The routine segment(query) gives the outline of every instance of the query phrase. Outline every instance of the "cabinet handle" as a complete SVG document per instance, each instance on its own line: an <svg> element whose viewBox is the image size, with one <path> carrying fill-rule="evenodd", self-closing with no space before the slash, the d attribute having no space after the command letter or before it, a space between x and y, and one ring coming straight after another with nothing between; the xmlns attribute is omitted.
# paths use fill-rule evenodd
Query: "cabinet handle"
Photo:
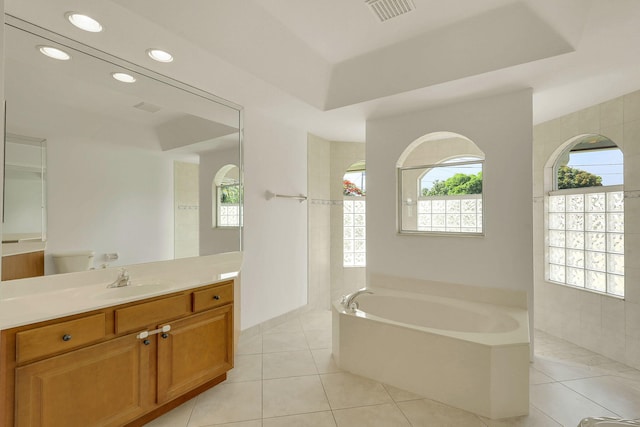
<svg viewBox="0 0 640 427"><path fill-rule="evenodd" d="M149 341L151 340L145 339L143 342L144 345L150 345L151 342Z"/></svg>
<svg viewBox="0 0 640 427"><path fill-rule="evenodd" d="M215 300L220 300L220 296L218 295L214 295L213 298Z"/></svg>
<svg viewBox="0 0 640 427"><path fill-rule="evenodd" d="M66 341L70 341L72 337L70 334L65 334L64 336L63 334L62 340L66 342Z"/></svg>
<svg viewBox="0 0 640 427"><path fill-rule="evenodd" d="M162 333L161 337L164 339L167 339L169 336L169 334L167 333Z"/></svg>

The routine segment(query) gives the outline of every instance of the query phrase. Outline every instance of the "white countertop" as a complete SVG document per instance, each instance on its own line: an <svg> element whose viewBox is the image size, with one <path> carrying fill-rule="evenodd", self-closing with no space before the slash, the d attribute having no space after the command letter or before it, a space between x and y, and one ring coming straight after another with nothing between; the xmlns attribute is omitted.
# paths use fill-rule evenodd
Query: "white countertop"
<svg viewBox="0 0 640 427"><path fill-rule="evenodd" d="M114 268L9 281L0 284L0 330L85 312L180 291L214 283L237 276L241 269L242 259L242 252L229 253L127 266L133 287L141 287L132 292L130 287L107 289L107 285L113 282L119 274L119 268Z"/></svg>
<svg viewBox="0 0 640 427"><path fill-rule="evenodd" d="M9 256L42 251L46 250L46 242L41 240L35 241L23 241L7 243L2 243L2 256Z"/></svg>

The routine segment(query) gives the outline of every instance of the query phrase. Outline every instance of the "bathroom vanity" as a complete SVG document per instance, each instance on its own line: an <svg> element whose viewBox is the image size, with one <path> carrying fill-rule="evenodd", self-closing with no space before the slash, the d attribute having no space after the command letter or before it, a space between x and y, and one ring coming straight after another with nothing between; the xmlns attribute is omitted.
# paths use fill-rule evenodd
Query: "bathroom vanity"
<svg viewBox="0 0 640 427"><path fill-rule="evenodd" d="M120 288L107 288L102 284L46 290L37 295L12 295L6 291L0 301L0 426L140 426L226 379L226 373L233 367L234 347L234 297L236 278L225 278L229 273L215 274L215 280L179 283L173 278L165 282L146 280ZM209 262L221 259L223 255L209 256ZM240 267L226 263L226 272ZM30 306L34 308L31 323L27 311ZM182 268L190 266L189 261L184 260ZM64 310L69 311L69 315L59 315Z"/></svg>
<svg viewBox="0 0 640 427"><path fill-rule="evenodd" d="M47 242L41 241L26 241L24 242L18 241L14 243L2 243L2 281L33 277L44 276L44 253Z"/></svg>

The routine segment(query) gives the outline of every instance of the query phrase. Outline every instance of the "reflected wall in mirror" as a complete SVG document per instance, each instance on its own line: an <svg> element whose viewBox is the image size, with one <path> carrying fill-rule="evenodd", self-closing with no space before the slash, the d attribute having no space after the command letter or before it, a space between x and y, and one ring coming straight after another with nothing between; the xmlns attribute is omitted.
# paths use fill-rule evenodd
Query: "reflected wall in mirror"
<svg viewBox="0 0 640 427"><path fill-rule="evenodd" d="M211 229L211 206L215 205L210 189L211 177L218 171L217 162L239 166L238 182L242 187L241 122L242 108L213 95L10 16L5 16L5 93L7 105L6 131L11 134L35 136L47 140L46 231L46 274L56 273L51 254L90 250L95 252L93 267L126 265L191 256L241 250L241 226ZM56 47L69 53L71 60L59 61L43 56L37 47L44 45ZM122 83L111 77L113 72L124 72L136 77L135 83ZM189 207L192 218L186 227L177 212L184 206ZM186 163L193 171L178 183L179 167ZM181 197L185 195L193 200L185 204ZM7 200L7 209L11 210L11 200Z"/></svg>
<svg viewBox="0 0 640 427"><path fill-rule="evenodd" d="M46 239L46 143L46 139L8 133L5 138L4 202L2 242L12 242L42 240Z"/></svg>

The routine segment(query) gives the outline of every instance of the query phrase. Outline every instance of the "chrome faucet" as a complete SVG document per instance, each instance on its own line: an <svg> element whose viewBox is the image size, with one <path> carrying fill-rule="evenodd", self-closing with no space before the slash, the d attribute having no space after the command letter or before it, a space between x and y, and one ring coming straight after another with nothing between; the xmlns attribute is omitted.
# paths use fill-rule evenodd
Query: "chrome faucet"
<svg viewBox="0 0 640 427"><path fill-rule="evenodd" d="M358 307L358 303L355 301L358 296L362 294L373 294L373 292L364 288L349 294L342 297L341 303L347 310L351 311L355 311Z"/></svg>
<svg viewBox="0 0 640 427"><path fill-rule="evenodd" d="M123 287L131 285L131 282L129 273L125 268L121 268L120 270L119 268L119 274L116 280L112 283L107 286L107 288L110 288Z"/></svg>

